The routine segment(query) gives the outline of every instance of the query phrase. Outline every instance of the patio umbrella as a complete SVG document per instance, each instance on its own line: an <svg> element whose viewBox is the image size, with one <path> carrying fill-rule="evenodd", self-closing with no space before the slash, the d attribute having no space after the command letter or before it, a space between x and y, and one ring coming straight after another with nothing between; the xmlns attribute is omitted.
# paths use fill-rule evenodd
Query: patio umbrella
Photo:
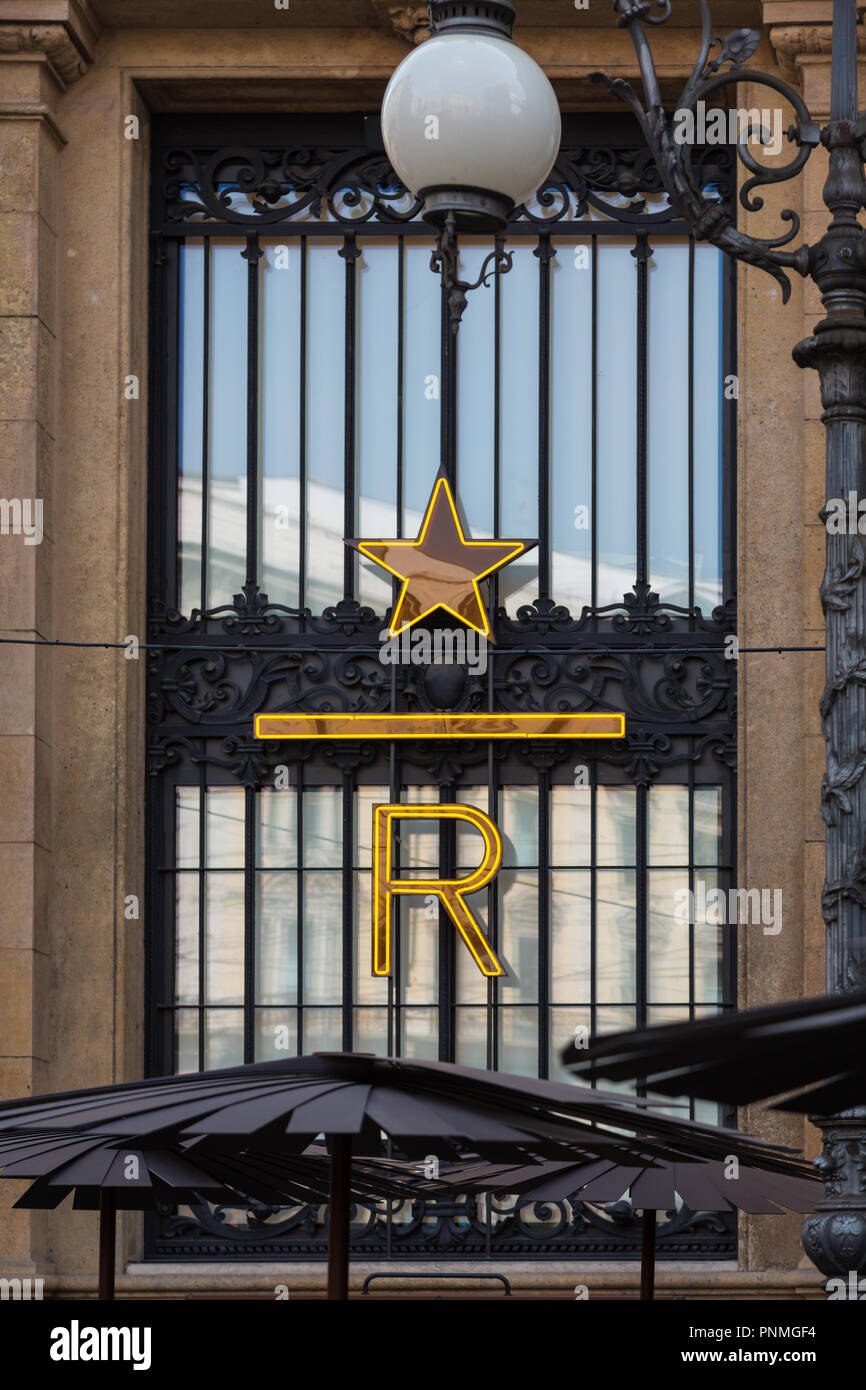
<svg viewBox="0 0 866 1390"><path fill-rule="evenodd" d="M802 1213L811 1212L823 1196L823 1184L801 1173L777 1172L742 1166L735 1177L726 1177L726 1165L717 1160L654 1160L623 1166L603 1160L588 1164L566 1160L537 1162L513 1167L481 1163L454 1165L440 1175L440 1183L463 1191L504 1192L537 1202L573 1200L596 1203L617 1203L628 1194L632 1209L642 1211L641 1301L654 1299L656 1213L676 1209L677 1196L693 1211L718 1211L741 1210L753 1213L778 1214L783 1207Z"/></svg>
<svg viewBox="0 0 866 1390"><path fill-rule="evenodd" d="M486 1158L501 1159L528 1152L557 1155L566 1144L571 1159L629 1161L636 1155L670 1157L670 1146L688 1130L691 1156L722 1157L731 1152L757 1164L766 1161L767 1147L747 1136L727 1137L712 1127L648 1112L619 1097L570 1085L432 1063L347 1054L318 1055L13 1101L0 1108L0 1135L35 1130L86 1130L88 1134L162 1151L196 1138L199 1160L209 1148L227 1153L295 1155L323 1133L331 1156L329 1172L328 1297L342 1300L348 1297L348 1256L352 1152L378 1153L383 1133L411 1158L427 1155L434 1144L443 1157L457 1157L467 1145ZM784 1162L791 1151L775 1148L776 1161Z"/></svg>
<svg viewBox="0 0 866 1390"><path fill-rule="evenodd" d="M113 1299L117 1210L152 1210L160 1203L193 1206L208 1200L226 1206L247 1206L251 1200L271 1207L328 1201L330 1163L326 1150L316 1145L299 1155L205 1151L186 1141L182 1149L137 1147L121 1136L113 1140L81 1133L31 1132L0 1134L0 1177L36 1179L14 1205L19 1208L53 1210L73 1191L76 1210L99 1210L99 1299ZM351 1173L350 1190L353 1201L365 1202L412 1196L411 1175L394 1168L379 1170L372 1160Z"/></svg>
<svg viewBox="0 0 866 1390"><path fill-rule="evenodd" d="M772 1108L803 1113L834 1112L866 1103L866 991L838 996L822 996L681 1023L610 1035L596 1040L587 1052L568 1045L562 1059L575 1074L587 1079L604 1078L611 1080L645 1079L650 1090L669 1095L697 1097L740 1105L790 1092Z"/></svg>

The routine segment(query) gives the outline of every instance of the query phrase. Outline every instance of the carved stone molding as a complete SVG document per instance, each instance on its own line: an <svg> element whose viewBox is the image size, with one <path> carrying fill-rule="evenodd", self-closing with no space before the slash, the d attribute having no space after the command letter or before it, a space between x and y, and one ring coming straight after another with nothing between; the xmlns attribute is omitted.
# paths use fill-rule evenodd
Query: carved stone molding
<svg viewBox="0 0 866 1390"><path fill-rule="evenodd" d="M30 54L44 56L62 87L65 88L84 76L93 62L93 54L88 35L83 34L69 23L38 23L0 23L0 55Z"/></svg>
<svg viewBox="0 0 866 1390"><path fill-rule="evenodd" d="M789 82L800 86L800 76L797 59L802 56L826 56L829 62L832 46L832 29L830 24L801 24L770 27L769 38L780 68ZM866 54L866 29L858 29L858 54Z"/></svg>
<svg viewBox="0 0 866 1390"><path fill-rule="evenodd" d="M388 3L388 0L373 0L374 6L383 28L394 33L410 44L417 45L429 36L429 16L426 4L400 4Z"/></svg>

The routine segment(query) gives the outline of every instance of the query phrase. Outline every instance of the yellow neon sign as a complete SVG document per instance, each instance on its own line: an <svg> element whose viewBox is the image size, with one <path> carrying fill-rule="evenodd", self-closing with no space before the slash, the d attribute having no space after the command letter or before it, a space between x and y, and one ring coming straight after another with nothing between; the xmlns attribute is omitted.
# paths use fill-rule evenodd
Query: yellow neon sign
<svg viewBox="0 0 866 1390"><path fill-rule="evenodd" d="M557 739L622 738L625 734L625 715L621 713L528 714L524 713L420 713L397 712L382 714L354 713L328 714L258 714L255 719L255 736L264 739L439 739L443 738L504 739Z"/></svg>
<svg viewBox="0 0 866 1390"><path fill-rule="evenodd" d="M488 885L499 869L502 855L502 841L498 828L483 812L471 806L458 804L409 805L399 804L385 804L374 806L372 912L373 940L373 975L386 976L391 973L391 902L393 896L435 896L439 898L461 935L478 967L486 977L498 976L505 973L481 927L464 901L464 896ZM486 849L481 864L470 875L457 879L400 879L393 876L392 863L393 823L400 820L462 821L474 826L482 835Z"/></svg>
<svg viewBox="0 0 866 1390"><path fill-rule="evenodd" d="M479 582L535 546L538 542L523 540L471 540L464 534L448 478L441 472L436 481L416 539L346 540L361 553L402 582L390 625L390 633L393 638L440 608L492 641L492 636Z"/></svg>

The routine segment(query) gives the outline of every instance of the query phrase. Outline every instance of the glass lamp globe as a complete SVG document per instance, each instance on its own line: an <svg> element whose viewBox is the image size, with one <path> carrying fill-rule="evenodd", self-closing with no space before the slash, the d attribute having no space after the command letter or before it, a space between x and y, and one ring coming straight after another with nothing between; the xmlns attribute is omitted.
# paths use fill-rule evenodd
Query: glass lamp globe
<svg viewBox="0 0 866 1390"><path fill-rule="evenodd" d="M424 202L424 220L441 225L452 211L455 227L469 231L500 230L514 207L531 198L550 172L559 149L561 130L559 107L550 82L538 64L510 39L515 8L504 0L470 3L435 0L430 5L431 37L415 48L393 73L383 100L381 119L384 142L391 164L405 185Z"/></svg>

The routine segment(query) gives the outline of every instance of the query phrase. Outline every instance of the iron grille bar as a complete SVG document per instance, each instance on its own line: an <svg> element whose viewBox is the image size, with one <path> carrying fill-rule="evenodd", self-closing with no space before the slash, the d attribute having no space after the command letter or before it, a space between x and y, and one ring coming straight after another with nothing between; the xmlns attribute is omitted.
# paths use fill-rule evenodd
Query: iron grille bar
<svg viewBox="0 0 866 1390"><path fill-rule="evenodd" d="M351 768L343 770L342 801L342 824L343 828L342 849L342 1049L351 1052L353 1045L354 957L354 898L355 894L354 835L355 812L354 803L354 778Z"/></svg>
<svg viewBox="0 0 866 1390"><path fill-rule="evenodd" d="M356 263L360 253L354 233L346 235L339 253L346 261L345 284L345 352L344 413L344 509L343 534L348 537L355 535L356 451L356 355L357 333L357 286ZM354 593L356 564L354 549L347 546L344 551L344 593L348 598Z"/></svg>
<svg viewBox="0 0 866 1390"><path fill-rule="evenodd" d="M647 434L648 420L648 263L651 253L645 232L638 232L633 253L637 263L637 333L636 356L636 429L637 440L636 475L637 510L636 549L636 571L638 588L648 583L648 468L647 464L648 446Z"/></svg>
<svg viewBox="0 0 866 1390"><path fill-rule="evenodd" d="M598 605L598 427L598 237L593 235L591 241L591 459L591 606L594 613ZM597 631L598 619L593 618L593 631Z"/></svg>
<svg viewBox="0 0 866 1390"><path fill-rule="evenodd" d="M303 764L298 764L296 803L296 878L297 928L297 1034L299 1055L304 1055L306 1049L304 1045L305 993L304 984L305 980L304 889L304 820L305 814L303 790Z"/></svg>
<svg viewBox="0 0 866 1390"><path fill-rule="evenodd" d="M201 607L204 612L208 607L209 521L210 486L211 482L210 461L210 372L212 317L212 255L210 238L205 236L203 246L203 331L202 450L201 470L202 479L201 522Z"/></svg>
<svg viewBox="0 0 866 1390"><path fill-rule="evenodd" d="M355 227L347 232L347 223L339 221L291 223L263 225L258 217L252 216L248 220L226 223L205 220L165 223L154 229L156 233L165 242L199 236L236 238L245 233L248 225L262 235L278 235L291 239L299 236L332 238L341 234L362 235L366 238L392 238L398 236L432 241L436 230L423 222L356 221ZM638 228L644 234L650 232L659 236L689 236L691 228L687 222L673 218L668 220L658 215L626 221L582 220L549 220L549 233L558 236L573 235L630 238ZM510 223L503 235L507 241L508 237L533 235L548 227L548 222L525 220Z"/></svg>
<svg viewBox="0 0 866 1390"><path fill-rule="evenodd" d="M306 582L307 526L301 523L307 512L307 312L308 272L307 239L303 235L300 245L299 332L299 471L298 491L300 515L299 519L298 584L298 604L302 613L306 605Z"/></svg>
<svg viewBox="0 0 866 1390"><path fill-rule="evenodd" d="M539 365L538 388L538 543L539 594L547 599L550 594L550 348L551 322L550 295L550 263L555 253L549 236L542 235L534 252L539 262L538 309L538 343Z"/></svg>
<svg viewBox="0 0 866 1390"><path fill-rule="evenodd" d="M538 1041L538 1075L546 1079L549 1075L550 1063L550 971L551 955L550 944L551 922L550 849L551 813L550 808L550 774L546 769L539 772L538 809L538 979L537 1019Z"/></svg>
<svg viewBox="0 0 866 1390"><path fill-rule="evenodd" d="M397 378L396 386L397 404L396 461L396 495L397 537L403 537L404 481L404 407L405 337L404 317L405 313L405 237L401 234L397 240Z"/></svg>
<svg viewBox="0 0 866 1390"><path fill-rule="evenodd" d="M256 233L247 232L243 257L248 261L247 280L247 349L246 452L246 565L247 585L254 586L258 580L259 537L262 523L259 477L259 300L260 296L259 275L259 263L262 253Z"/></svg>
<svg viewBox="0 0 866 1390"><path fill-rule="evenodd" d="M244 837L244 1006L243 1029L244 1062L249 1063L255 1061L257 951L256 936L257 895L256 872L256 856L257 824L259 812L259 794L253 787L246 787L244 792L245 810Z"/></svg>
<svg viewBox="0 0 866 1390"><path fill-rule="evenodd" d="M207 879L206 875L207 853L206 825L207 821L207 791L205 766L199 767L198 780L199 829L198 840L199 861L198 878L198 992L199 1002L203 1007L208 998L206 969L207 965L207 920L206 916L207 894ZM205 1066L205 1017L198 1016L198 1070L203 1070ZM175 997L173 982L172 997Z"/></svg>
<svg viewBox="0 0 866 1390"><path fill-rule="evenodd" d="M688 604L690 611L695 604L695 493L694 482L695 376L695 247L694 238L690 236L688 244L688 336L687 357L688 463Z"/></svg>

